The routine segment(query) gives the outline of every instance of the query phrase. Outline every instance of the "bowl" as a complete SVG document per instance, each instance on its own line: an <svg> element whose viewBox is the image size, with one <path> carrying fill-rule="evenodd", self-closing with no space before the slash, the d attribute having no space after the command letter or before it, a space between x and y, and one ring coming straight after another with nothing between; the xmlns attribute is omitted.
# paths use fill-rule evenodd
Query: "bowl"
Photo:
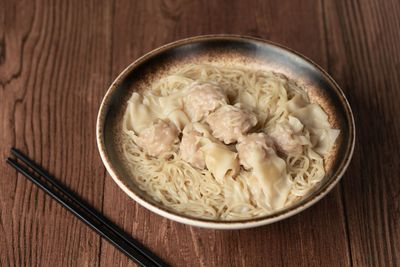
<svg viewBox="0 0 400 267"><path fill-rule="evenodd" d="M355 128L353 115L347 99L335 81L319 66L304 56L286 47L264 40L257 38L233 35L209 35L193 37L181 40L165 45L150 52L141 57L128 66L115 80L106 93L100 107L97 120L97 142L102 161L112 178L127 195L144 207L162 216L178 222L200 227L219 229L239 229L255 227L275 222L287 218L304 210L318 201L328 193L339 182L350 162L354 148L355 140ZM341 131L334 147L326 160L326 174L322 181L306 196L294 204L286 208L265 216L243 220L223 221L196 218L170 210L151 198L138 188L128 174L124 166L120 151L119 129L122 116L125 110L127 101L130 97L133 91L145 90L152 82L164 76L172 69L180 68L190 63L228 64L234 66L251 66L282 73L304 86L312 101L318 103L328 114L331 125Z"/></svg>

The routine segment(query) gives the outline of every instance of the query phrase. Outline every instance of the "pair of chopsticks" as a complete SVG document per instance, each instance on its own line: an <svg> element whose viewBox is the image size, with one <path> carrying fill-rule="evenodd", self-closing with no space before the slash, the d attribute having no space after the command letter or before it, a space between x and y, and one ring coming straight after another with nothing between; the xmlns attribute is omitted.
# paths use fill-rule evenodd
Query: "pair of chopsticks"
<svg viewBox="0 0 400 267"><path fill-rule="evenodd" d="M36 185L43 190L90 227L108 241L141 266L168 266L163 261L137 241L128 235L100 213L86 203L64 185L59 182L34 162L17 149L12 148L11 153L20 161L7 157L6 162ZM34 172L30 172L27 167L28 167ZM19 161L23 162L25 164L20 164Z"/></svg>

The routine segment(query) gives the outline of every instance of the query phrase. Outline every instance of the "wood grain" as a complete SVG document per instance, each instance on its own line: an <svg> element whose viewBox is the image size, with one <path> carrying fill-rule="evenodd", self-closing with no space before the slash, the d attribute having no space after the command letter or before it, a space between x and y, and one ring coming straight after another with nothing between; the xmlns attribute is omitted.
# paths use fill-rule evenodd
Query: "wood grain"
<svg viewBox="0 0 400 267"><path fill-rule="evenodd" d="M94 127L99 103L110 80L110 30L106 30L110 24L111 14L106 2L100 5L94 1L87 1L83 4L79 1L1 1L4 8L0 9L2 14L0 35L1 51L0 75L1 123L1 143L0 152L2 160L8 155L11 145L20 148L45 167L99 209L102 207L104 178L105 173L97 152ZM58 266L99 265L100 238L93 232L24 178L13 171L1 160L0 224L1 266Z"/></svg>
<svg viewBox="0 0 400 267"><path fill-rule="evenodd" d="M353 161L342 183L344 194L352 260L355 266L395 266L400 264L400 185L399 181L400 169L400 156L399 152L400 144L400 107L398 101L400 97L400 34L399 30L400 22L400 1L385 1L381 2L368 0L368 1L352 1L339 3L335 1L327 1L324 6L327 31L331 33L327 37L330 71L342 86L353 108L357 127L357 143Z"/></svg>
<svg viewBox="0 0 400 267"><path fill-rule="evenodd" d="M16 146L26 152L93 205L173 266L400 266L400 153L400 106L397 102L400 97L400 2L395 0L303 1L278 0L226 1L175 1L169 0L132 1L126 0L90 1L2 0L0 6L0 156L5 159L11 146ZM354 158L342 182L325 198L308 210L285 221L256 229L235 231L213 231L186 226L162 218L149 212L124 195L105 171L95 145L95 122L100 101L108 86L121 70L144 53L163 44L189 36L212 33L234 33L262 37L288 46L304 54L325 68L340 84L351 102L356 120L358 137ZM132 262L22 177L0 162L0 266L133 266Z"/></svg>

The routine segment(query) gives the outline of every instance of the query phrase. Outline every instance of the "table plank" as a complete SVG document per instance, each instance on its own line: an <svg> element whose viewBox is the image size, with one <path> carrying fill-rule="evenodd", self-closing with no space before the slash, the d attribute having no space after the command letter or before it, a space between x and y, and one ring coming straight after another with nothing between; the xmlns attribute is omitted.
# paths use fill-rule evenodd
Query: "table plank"
<svg viewBox="0 0 400 267"><path fill-rule="evenodd" d="M350 262L344 216L339 188L335 190L314 207L299 215L285 221L257 229L236 231L217 231L195 228L169 221L151 213L136 204L123 193L107 175L104 192L104 212L111 218L163 258L174 266L289 266L294 264L304 266L349 266ZM199 34L222 33L251 34L287 45L305 54L323 66L327 67L324 26L322 14L322 6L312 1L272 1L268 2L254 1L150 1L143 2L134 1L115 1L113 19L113 56L112 63L113 77L140 55L163 44L182 38ZM102 245L101 266L131 265L127 258L119 253L104 241ZM336 239L326 239L333 235Z"/></svg>
<svg viewBox="0 0 400 267"><path fill-rule="evenodd" d="M355 115L357 130L357 143L352 163L341 184L344 190L347 222L349 226L352 261L355 266L395 266L400 264L400 185L399 181L400 169L400 107L399 103L400 95L400 1L338 1L328 0L324 6L328 33L327 37L330 71L342 86L351 103Z"/></svg>
<svg viewBox="0 0 400 267"><path fill-rule="evenodd" d="M10 146L16 146L49 170L70 187L101 211L105 172L98 155L95 140L95 122L99 104L106 88L110 81L110 27L111 9L108 2L88 1L27 1L1 1L0 38L0 144L1 163L0 168L0 266L66 266L99 265L100 238L71 214L48 197L40 190L10 168L3 160L8 155Z"/></svg>

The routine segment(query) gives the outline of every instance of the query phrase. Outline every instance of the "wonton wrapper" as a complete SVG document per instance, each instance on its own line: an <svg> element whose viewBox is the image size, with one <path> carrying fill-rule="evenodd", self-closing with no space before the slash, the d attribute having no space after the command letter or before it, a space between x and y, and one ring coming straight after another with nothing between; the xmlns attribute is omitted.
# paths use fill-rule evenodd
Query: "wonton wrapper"
<svg viewBox="0 0 400 267"><path fill-rule="evenodd" d="M151 125L153 121L157 118L148 106L142 103L142 98L139 94L134 92L128 102L127 111L124 116L124 127L128 130L133 131L137 134Z"/></svg>
<svg viewBox="0 0 400 267"><path fill-rule="evenodd" d="M328 120L328 116L325 112L319 105L314 103L308 104L305 101L300 95L297 95L288 102L287 107L288 111L310 130L311 136L311 142L313 146L313 149L321 155L324 156L330 151L339 135L340 130L336 129L331 129L331 127Z"/></svg>
<svg viewBox="0 0 400 267"><path fill-rule="evenodd" d="M237 175L240 169L240 166L237 157L237 153L230 151L225 145L216 143L209 143L201 148L204 153L206 166L208 169L219 183L223 183L226 175L233 177Z"/></svg>
<svg viewBox="0 0 400 267"><path fill-rule="evenodd" d="M268 205L271 209L280 209L284 207L286 200L292 185L292 182L286 172L286 164L284 160L277 156L275 152L271 149L268 150L268 155L266 156L259 151L255 151L254 155L251 160L250 163L252 167L252 174L256 179L258 183L258 186L262 189L264 197L266 198ZM261 192L257 192L258 197L262 197Z"/></svg>
<svg viewBox="0 0 400 267"><path fill-rule="evenodd" d="M250 203L250 194L245 185L241 183L245 182L240 179L236 179L236 180L230 177L227 177L224 182L224 195L225 201L228 206L228 208L235 207L237 207L231 210L234 212L242 212L243 207L240 205L249 205Z"/></svg>
<svg viewBox="0 0 400 267"><path fill-rule="evenodd" d="M187 123L191 122L187 115L184 111L183 105L182 94L177 93L172 95L160 97L153 95L149 94L145 96L143 102L147 104L151 110L155 113L157 117L163 119L167 119L174 123L177 128L178 128L181 132Z"/></svg>
<svg viewBox="0 0 400 267"><path fill-rule="evenodd" d="M151 94L147 94L142 97L139 93L134 92L128 102L127 112L124 119L125 123L124 127L129 130L133 130L137 134L151 125L156 119L160 119L172 122L180 132L190 121L187 115L183 110L183 103L181 98L181 94L176 94L164 97L159 97Z"/></svg>

